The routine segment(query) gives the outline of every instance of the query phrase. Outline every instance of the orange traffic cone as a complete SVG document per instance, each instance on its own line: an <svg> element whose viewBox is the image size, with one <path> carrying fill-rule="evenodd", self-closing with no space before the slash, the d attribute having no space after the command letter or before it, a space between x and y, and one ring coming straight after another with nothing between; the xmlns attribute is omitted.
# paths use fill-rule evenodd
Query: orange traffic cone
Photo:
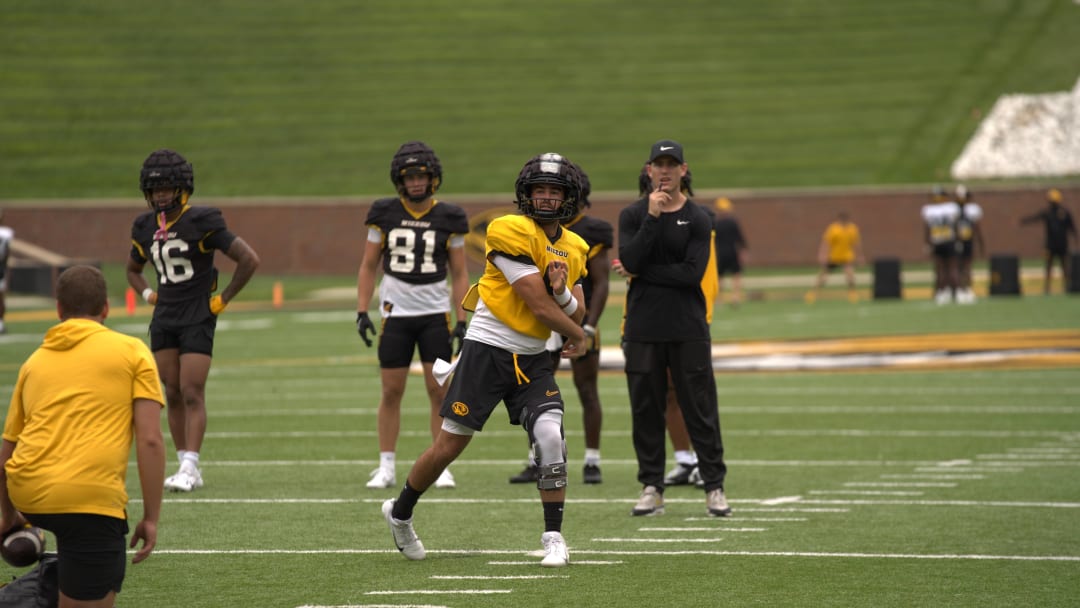
<svg viewBox="0 0 1080 608"><path fill-rule="evenodd" d="M130 287L128 287L125 294L125 301L126 311L129 317L135 315L136 305L136 295L134 289Z"/></svg>
<svg viewBox="0 0 1080 608"><path fill-rule="evenodd" d="M283 305L284 299L283 286L281 281L277 281L273 284L272 291L272 304L274 309L280 309Z"/></svg>

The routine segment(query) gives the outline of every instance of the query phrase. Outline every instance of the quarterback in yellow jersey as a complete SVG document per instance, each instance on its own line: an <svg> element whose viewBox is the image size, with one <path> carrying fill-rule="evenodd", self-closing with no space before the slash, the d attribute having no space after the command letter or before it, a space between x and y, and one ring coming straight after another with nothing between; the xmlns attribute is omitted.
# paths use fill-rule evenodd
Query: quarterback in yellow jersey
<svg viewBox="0 0 1080 608"><path fill-rule="evenodd" d="M567 482L567 455L562 422L564 405L545 343L553 330L566 337L562 355L573 359L586 353L586 337L581 323L586 313L581 279L585 276L588 247L584 240L560 224L576 215L581 198L580 176L568 159L552 152L531 158L522 169L515 183L516 203L522 215L503 216L489 223L486 236L486 267L480 280L466 298L466 308L474 311L442 408L443 424L432 445L416 461L398 498L385 501L382 510L398 549L407 559L422 560L427 554L412 525L413 511L422 493L432 486L442 471L462 453L476 431L480 431L500 401L504 402L512 424L523 426L536 450L539 473L537 479L544 519L542 567L560 567L569 564L568 548L561 534Z"/></svg>

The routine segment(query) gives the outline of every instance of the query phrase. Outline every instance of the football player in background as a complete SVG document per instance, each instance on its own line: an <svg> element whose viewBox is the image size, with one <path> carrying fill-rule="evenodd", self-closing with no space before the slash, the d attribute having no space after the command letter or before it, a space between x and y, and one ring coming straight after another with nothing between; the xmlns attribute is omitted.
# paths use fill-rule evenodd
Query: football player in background
<svg viewBox="0 0 1080 608"><path fill-rule="evenodd" d="M973 258L977 255L983 255L985 249L980 221L983 215L981 206L971 200L971 193L964 184L958 184L955 190L955 196L959 211L955 225L957 264L957 291L955 295L956 302L960 304L975 304L976 298L972 288L972 268Z"/></svg>
<svg viewBox="0 0 1080 608"><path fill-rule="evenodd" d="M11 244L13 240L14 231L3 223L3 210L0 208L0 334L6 333L6 328L4 320L6 312L6 303L5 299L7 288L7 270Z"/></svg>
<svg viewBox="0 0 1080 608"><path fill-rule="evenodd" d="M544 520L542 567L560 567L569 564L568 548L561 534L567 482L567 456L563 425L564 404L545 345L552 331L567 337L562 356L577 358L586 352L586 336L581 324L586 312L583 289L579 283L586 275L588 244L559 223L577 215L582 190L572 163L560 155L549 153L531 158L521 170L515 184L516 204L522 213L498 217L487 226L485 243L486 263L482 277L466 296L466 307L474 312L441 412L444 419L439 434L415 462L397 499L386 500L381 508L397 547L408 560L425 559L425 548L413 529L413 511L419 499L444 469L460 455L502 400L514 425L522 425L537 453L539 475L537 480ZM454 369L448 366L435 372L448 374Z"/></svg>
<svg viewBox="0 0 1080 608"><path fill-rule="evenodd" d="M1020 225L1042 222L1045 228L1044 249L1044 294L1049 294L1054 260L1058 259L1062 272L1063 290L1067 289L1069 276L1069 259L1070 237L1074 242L1077 238L1077 230L1070 211L1062 205L1062 193L1057 189L1049 189L1046 194L1048 205L1044 210L1024 217L1020 221Z"/></svg>
<svg viewBox="0 0 1080 608"><path fill-rule="evenodd" d="M665 436L663 430L669 384L674 385L678 403L698 459L698 468L704 483L707 515L724 516L732 514L723 490L727 469L724 461L712 361L707 290L715 297L716 268L709 265L715 253L712 216L680 190L688 169L681 144L667 139L655 142L650 150L648 172L653 191L622 210L619 217L619 260L625 271L632 276L627 293L623 343L633 424L633 441L638 463L638 481L644 486L631 513L636 516L663 514ZM712 288L702 286L707 275L712 275Z"/></svg>
<svg viewBox="0 0 1080 608"><path fill-rule="evenodd" d="M827 226L822 236L817 257L820 268L814 287L805 297L807 303L814 303L829 273L836 268L843 268L848 291L848 300L854 303L858 298L855 288L855 265L864 263L859 230L846 211L840 211L836 220Z"/></svg>
<svg viewBox="0 0 1080 608"><path fill-rule="evenodd" d="M576 165L581 186L581 199L578 215L562 222L563 227L569 229L584 239L589 248L587 265L588 277L582 284L587 308L583 329L587 337L587 350L582 357L570 360L573 379L582 407L585 447L582 481L587 484L602 484L602 473L600 467L600 441L602 422L602 407L598 390L599 359L601 342L597 328L608 299L610 268L607 252L613 247L614 231L610 223L586 214L584 210L590 207L591 186L587 174ZM538 467L535 460L535 449L530 445L526 469L509 479L511 483L534 483L538 476ZM558 369L564 337L553 331L547 345L554 367Z"/></svg>
<svg viewBox="0 0 1080 608"><path fill-rule="evenodd" d="M193 166L175 151L160 148L145 158L140 175L140 187L150 210L135 218L131 232L132 247L126 268L128 284L154 308L149 330L150 343L166 393L168 423L179 461L179 471L165 480L164 487L170 491L189 492L204 485L200 465L200 452L207 426L205 389L211 363L217 319L229 303L249 281L259 265L259 257L247 243L229 230L218 208L188 205L194 189ZM216 296L218 272L214 265L215 251L221 251L236 264L231 280ZM142 272L149 261L157 272L157 289L150 287Z"/></svg>
<svg viewBox="0 0 1080 608"><path fill-rule="evenodd" d="M722 289L722 278L726 275L731 275L732 293L730 304L733 308L738 306L743 300L743 295L741 282L742 272L748 253L748 246L740 225L734 214L734 208L729 198L721 197L716 199L715 204L717 216L714 227L717 264L717 272L719 277L718 290ZM717 300L722 300L722 296L718 291Z"/></svg>
<svg viewBox="0 0 1080 608"><path fill-rule="evenodd" d="M452 360L454 339L458 340L458 349L466 331L466 313L461 304L468 287L464 236L468 231L468 220L462 207L434 198L442 182L441 163L433 150L421 141L410 141L400 146L391 161L390 177L398 196L375 200L364 223L368 226L364 255L358 273L357 331L369 348L377 332L368 312L380 266L384 275L379 287L379 309L383 324L377 338L382 390L378 409L379 465L371 474L366 487L376 489L396 486L396 444L400 432L401 404L414 351L418 348L430 407L430 431L433 438L437 436L441 423L439 411L446 389L435 380L431 369L436 359ZM449 469L444 469L435 484L438 488L454 488L456 483ZM451 308L458 322L451 331ZM451 297L446 285L448 271L451 278Z"/></svg>
<svg viewBox="0 0 1080 608"><path fill-rule="evenodd" d="M960 206L954 201L949 200L949 196L941 186L935 186L931 194L933 202L922 207L921 213L924 224L924 239L933 260L934 268L934 276L935 302L939 305L949 304L953 299L958 285L958 269L956 239L956 223L960 213Z"/></svg>
<svg viewBox="0 0 1080 608"><path fill-rule="evenodd" d="M157 542L166 454L159 420L164 399L152 353L141 340L109 329L103 323L109 312L106 282L99 269L84 265L71 267L60 274L56 282L56 309L60 322L48 330L41 345L21 367L8 410L0 450L0 532L28 523L56 534L59 607L112 608L125 579L127 546L137 547L131 563L140 563L152 553ZM135 457L141 491L141 515L128 544L127 479L132 451ZM40 595L41 604L27 597L30 606L47 605ZM9 595L18 607L28 605Z"/></svg>

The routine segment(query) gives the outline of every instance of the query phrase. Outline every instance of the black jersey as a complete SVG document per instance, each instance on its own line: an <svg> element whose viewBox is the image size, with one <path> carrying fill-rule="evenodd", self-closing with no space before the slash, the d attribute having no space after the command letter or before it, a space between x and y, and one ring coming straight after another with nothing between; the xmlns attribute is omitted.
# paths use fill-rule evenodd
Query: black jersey
<svg viewBox="0 0 1080 608"><path fill-rule="evenodd" d="M706 301L701 284L710 260L713 229L713 221L703 208L689 200L677 211L662 213L656 219L648 214L648 198L642 198L622 210L619 219L619 257L624 267L635 276L630 282L626 298L626 318L623 337L630 342L683 342L710 339Z"/></svg>
<svg viewBox="0 0 1080 608"><path fill-rule="evenodd" d="M585 241L589 248L587 256L587 263L605 250L613 248L614 236L613 226L608 222L588 215L581 214L570 222L562 225L566 228L575 233ZM582 282L584 294L584 302L588 305L592 300L593 286L591 280L586 280Z"/></svg>
<svg viewBox="0 0 1080 608"><path fill-rule="evenodd" d="M445 281L447 274L448 252L451 235L458 234L463 235L469 232L467 216L461 207L447 202L437 201L424 213L416 215L406 208L399 198L384 198L375 201L370 209L365 223L378 229L382 234L382 263L384 274L411 284L425 284Z"/></svg>
<svg viewBox="0 0 1080 608"><path fill-rule="evenodd" d="M746 247L746 242L741 230L740 225L734 217L729 216L725 217L719 217L714 224L715 236L716 252L718 259L726 259L737 258L738 252Z"/></svg>
<svg viewBox="0 0 1080 608"><path fill-rule="evenodd" d="M1070 211L1060 205L1053 205L1036 215L1044 222L1045 230L1045 239L1044 244L1047 250L1058 252L1068 251L1068 237L1070 233L1076 234L1076 229Z"/></svg>
<svg viewBox="0 0 1080 608"><path fill-rule="evenodd" d="M228 230L220 210L209 207L188 206L184 209L179 217L167 225L167 237L163 240L155 240L154 235L159 228L156 213L148 211L137 217L133 224L131 235L132 241L131 258L139 264L152 263L158 275L157 300L154 310L154 323L174 327L179 327L201 322L212 315L209 310L209 299L216 288L217 271L214 265L215 250L227 251L237 237Z"/></svg>

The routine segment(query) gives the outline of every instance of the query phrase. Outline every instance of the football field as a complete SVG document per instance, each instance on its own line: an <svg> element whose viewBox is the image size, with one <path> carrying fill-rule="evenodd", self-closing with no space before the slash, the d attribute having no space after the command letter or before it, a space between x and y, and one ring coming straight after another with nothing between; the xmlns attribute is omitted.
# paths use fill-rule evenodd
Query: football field
<svg viewBox="0 0 1080 608"><path fill-rule="evenodd" d="M499 411L453 467L457 489L427 491L416 510L415 526L429 553L424 562L409 562L395 550L379 505L398 491L363 487L378 460L375 423L380 386L375 352L361 346L348 305L336 309L230 310L221 320L207 399L211 421L202 457L206 487L192 494L166 494L157 552L130 569L117 605L167 607L582 606L1072 606L1080 592L1080 370L1066 361L922 366L909 370L841 367L827 371L717 372L717 384L729 473L726 489L735 514L728 519L706 518L703 492L686 486L667 489L665 515L639 518L629 514L638 492L625 379L620 370L604 372L599 383L604 410L602 485L580 483L583 442L580 406L567 373L559 372L567 403L566 423L571 475L564 529L572 564L566 569L539 568L542 516L535 487L506 483L525 463L525 435ZM895 318L959 314L920 303L826 302L810 307L788 303L752 303L718 317L716 331L784 334L784 323L822 337L841 334L840 319L861 318L862 333L896 331ZM1060 297L982 303L966 310L970 329L1000 330L1046 323L1068 333L1076 300ZM413 376L405 399L397 475L401 484L413 459L426 447L428 406L419 376ZM36 346L49 321L16 322L0 341L0 397L6 409L20 361ZM147 319L141 312L133 318L113 313L112 328L144 336ZM129 478L131 520L141 512L134 466ZM20 572L3 565L4 577Z"/></svg>

